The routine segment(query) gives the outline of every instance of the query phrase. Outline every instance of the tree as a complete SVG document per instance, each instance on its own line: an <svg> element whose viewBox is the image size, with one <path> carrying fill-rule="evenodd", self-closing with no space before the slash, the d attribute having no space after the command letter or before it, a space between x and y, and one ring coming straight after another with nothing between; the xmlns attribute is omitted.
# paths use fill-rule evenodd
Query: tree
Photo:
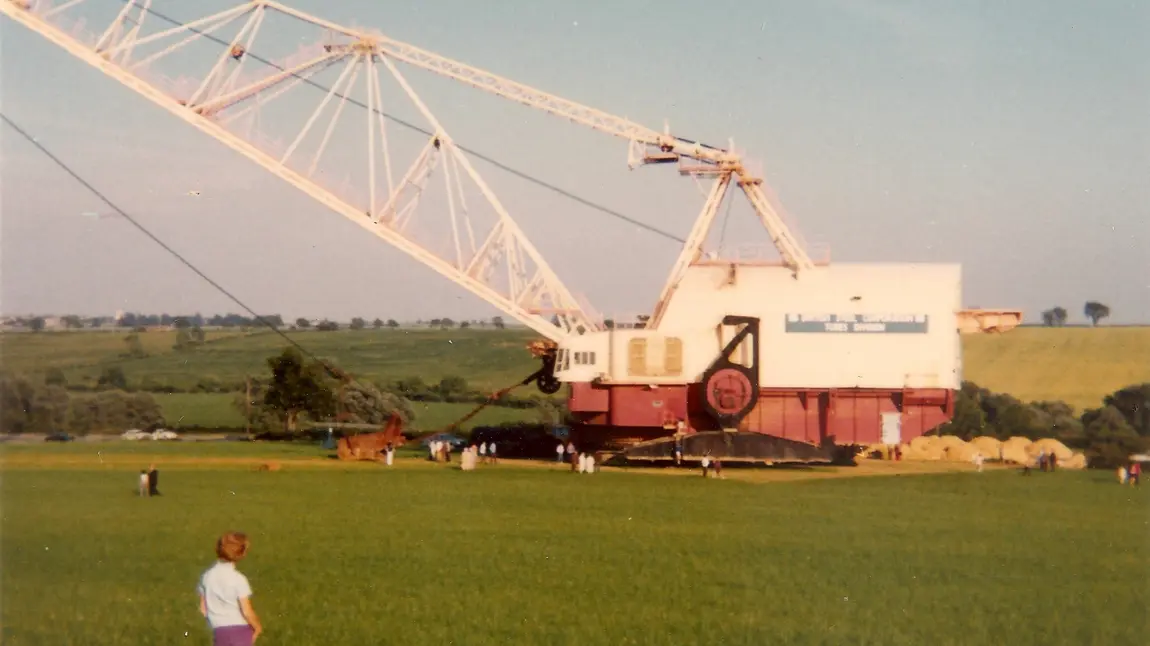
<svg viewBox="0 0 1150 646"><path fill-rule="evenodd" d="M1099 409L1092 409L1083 414L1082 419L1088 444L1085 451L1090 465L1098 467L1114 467L1127 462L1129 455L1145 449L1146 443L1127 422L1121 411L1113 406L1106 406Z"/></svg>
<svg viewBox="0 0 1150 646"><path fill-rule="evenodd" d="M79 329L83 327L83 323L80 317L76 315L66 315L61 317L61 321L68 329Z"/></svg>
<svg viewBox="0 0 1150 646"><path fill-rule="evenodd" d="M300 415L306 414L315 420L334 413L335 399L324 367L317 360L306 364L300 350L289 346L279 355L268 359L267 363L272 373L271 381L264 397L264 404L282 415L285 431L295 432Z"/></svg>
<svg viewBox="0 0 1150 646"><path fill-rule="evenodd" d="M375 318L372 323L372 327L377 330L382 328L384 326L384 322L379 318Z"/></svg>
<svg viewBox="0 0 1150 646"><path fill-rule="evenodd" d="M1102 303L1094 301L1087 301L1084 306L1084 315L1091 320L1092 324L1096 326L1101 319L1106 318L1110 316L1110 308Z"/></svg>
<svg viewBox="0 0 1150 646"><path fill-rule="evenodd" d="M1150 382L1123 388L1104 398L1104 405L1108 408L1113 408L1123 415L1130 427L1139 435L1145 437L1150 437Z"/></svg>
<svg viewBox="0 0 1150 646"><path fill-rule="evenodd" d="M134 359L147 357L148 355L143 345L138 332L133 331L124 338L127 349L123 356Z"/></svg>
<svg viewBox="0 0 1150 646"><path fill-rule="evenodd" d="M391 393L383 392L374 385L356 381L348 384L341 388L338 394L341 417L352 423L373 424L380 425L386 423L393 413L398 413L406 424L414 419L414 412L406 399Z"/></svg>
<svg viewBox="0 0 1150 646"><path fill-rule="evenodd" d="M43 330L45 326L45 319L42 317L33 317L28 323L30 329L35 332L38 332Z"/></svg>
<svg viewBox="0 0 1150 646"><path fill-rule="evenodd" d="M452 319L448 318L443 318L440 322L441 328L447 329L455 327L456 323Z"/></svg>
<svg viewBox="0 0 1150 646"><path fill-rule="evenodd" d="M316 325L316 331L336 331L339 329L339 325L336 323L325 319Z"/></svg>
<svg viewBox="0 0 1150 646"><path fill-rule="evenodd" d="M118 366L109 366L104 369L97 380L97 386L101 389L106 389L127 390L127 380L122 368Z"/></svg>
<svg viewBox="0 0 1150 646"><path fill-rule="evenodd" d="M468 390L467 380L462 377L453 375L442 377L437 387L438 392L445 397L456 395L462 395L467 394Z"/></svg>
<svg viewBox="0 0 1150 646"><path fill-rule="evenodd" d="M349 327L353 330L361 330L366 327L366 323L364 319L360 317L354 317L351 321Z"/></svg>
<svg viewBox="0 0 1150 646"><path fill-rule="evenodd" d="M302 329L307 329L311 327L311 323L308 319L301 317L297 318L295 324L297 328Z"/></svg>
<svg viewBox="0 0 1150 646"><path fill-rule="evenodd" d="M264 380L252 379L250 383L250 401L247 390L237 393L233 399L232 405L245 420L246 424L254 431L271 431L284 426L283 416L278 414L278 411L264 404L268 386Z"/></svg>
<svg viewBox="0 0 1150 646"><path fill-rule="evenodd" d="M470 327L470 322L465 320L460 322L459 327L462 329L466 329Z"/></svg>
<svg viewBox="0 0 1150 646"><path fill-rule="evenodd" d="M399 323L396 320L392 319L388 319L387 323L386 324L388 328L394 329L399 327Z"/></svg>
<svg viewBox="0 0 1150 646"><path fill-rule="evenodd" d="M498 329L505 329L505 324L503 318L500 316L494 316L491 320L492 326Z"/></svg>
<svg viewBox="0 0 1150 646"><path fill-rule="evenodd" d="M952 420L938 428L938 435L954 435L965 440L984 434L987 423L986 414L982 407L982 390L972 382L964 382L955 398L955 411Z"/></svg>

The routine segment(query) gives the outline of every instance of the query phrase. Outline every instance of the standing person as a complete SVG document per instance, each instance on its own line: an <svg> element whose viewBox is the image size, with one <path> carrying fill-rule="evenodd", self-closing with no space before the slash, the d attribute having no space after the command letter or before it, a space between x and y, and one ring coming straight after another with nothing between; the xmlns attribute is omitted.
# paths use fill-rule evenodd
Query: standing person
<svg viewBox="0 0 1150 646"><path fill-rule="evenodd" d="M1131 465L1128 471L1128 478L1132 485L1136 487L1140 485L1140 477L1142 469L1141 463L1135 460Z"/></svg>
<svg viewBox="0 0 1150 646"><path fill-rule="evenodd" d="M721 479L723 478L722 473L722 463L721 459L716 458L714 461L714 465L715 477Z"/></svg>
<svg viewBox="0 0 1150 646"><path fill-rule="evenodd" d="M487 463L487 446L485 442L481 442L479 445L478 450L481 463Z"/></svg>
<svg viewBox="0 0 1150 646"><path fill-rule="evenodd" d="M488 452L489 458L492 464L497 464L496 444L492 440L488 445Z"/></svg>
<svg viewBox="0 0 1150 646"><path fill-rule="evenodd" d="M138 491L140 497L149 496L149 479L148 472L142 468L138 480ZM1125 483L1123 478L1123 484Z"/></svg>
<svg viewBox="0 0 1150 646"><path fill-rule="evenodd" d="M200 612L206 618L213 633L213 646L251 646L263 631L262 625L251 603L252 589L246 577L236 569L236 563L245 557L250 547L250 542L245 534L240 532L228 532L218 539L216 546L217 563L203 573L198 586Z"/></svg>
<svg viewBox="0 0 1150 646"><path fill-rule="evenodd" d="M704 478L708 477L709 475L710 461L711 463L710 457L708 453L703 456L701 463L702 469L702 474Z"/></svg>
<svg viewBox="0 0 1150 646"><path fill-rule="evenodd" d="M158 489L158 471L154 463L149 466L148 474L149 492L149 496L157 496L161 495Z"/></svg>
<svg viewBox="0 0 1150 646"><path fill-rule="evenodd" d="M1056 471L1058 458L1056 453L1052 451L1048 458L1049 470L1052 472Z"/></svg>
<svg viewBox="0 0 1150 646"><path fill-rule="evenodd" d="M388 442L386 446L386 451L385 455L386 459L386 465L391 467L393 463L394 453L394 447L392 443Z"/></svg>
<svg viewBox="0 0 1150 646"><path fill-rule="evenodd" d="M562 442L559 442L556 447L556 460L558 463L562 463L565 452L564 446Z"/></svg>

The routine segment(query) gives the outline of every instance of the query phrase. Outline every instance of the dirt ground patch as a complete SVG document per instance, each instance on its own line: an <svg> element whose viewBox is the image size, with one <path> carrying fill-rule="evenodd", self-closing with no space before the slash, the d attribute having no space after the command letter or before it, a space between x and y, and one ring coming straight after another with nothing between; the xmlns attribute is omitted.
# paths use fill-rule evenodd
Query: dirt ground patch
<svg viewBox="0 0 1150 646"><path fill-rule="evenodd" d="M258 456L179 456L142 453L136 454L109 453L85 454L47 454L37 453L6 454L0 457L0 470L17 469L86 469L135 470L154 462L160 469L190 470L213 469L257 469L273 461L284 471L304 469L372 469L389 468L379 463L341 461L325 456L278 457ZM860 460L858 465L853 467L824 466L726 467L723 472L724 479L758 483L799 481L816 479L930 474L974 471L974 465L958 463ZM701 477L701 469L643 466L601 467L602 473L623 473L675 477ZM571 466L550 461L502 459L498 465L477 464L479 469L523 469L569 471ZM458 468L457 460L449 464L434 463L418 458L397 459L393 468L404 469ZM986 469L1003 468L986 465Z"/></svg>

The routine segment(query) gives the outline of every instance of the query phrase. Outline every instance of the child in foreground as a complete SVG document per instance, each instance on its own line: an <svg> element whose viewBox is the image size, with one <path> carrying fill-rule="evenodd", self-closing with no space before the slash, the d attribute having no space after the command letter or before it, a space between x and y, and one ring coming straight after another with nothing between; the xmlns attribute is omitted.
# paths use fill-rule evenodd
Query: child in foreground
<svg viewBox="0 0 1150 646"><path fill-rule="evenodd" d="M236 563L244 557L249 550L250 542L245 534L238 532L229 532L220 537L216 545L217 563L203 573L198 587L200 612L207 620L213 632L213 646L251 646L263 631L261 623L251 604L251 587L246 577L236 569Z"/></svg>

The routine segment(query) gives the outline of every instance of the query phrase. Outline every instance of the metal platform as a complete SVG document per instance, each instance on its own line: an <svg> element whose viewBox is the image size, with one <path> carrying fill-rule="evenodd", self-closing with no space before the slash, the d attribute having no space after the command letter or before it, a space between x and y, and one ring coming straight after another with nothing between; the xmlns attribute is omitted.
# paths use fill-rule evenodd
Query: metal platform
<svg viewBox="0 0 1150 646"><path fill-rule="evenodd" d="M722 431L709 431L689 434L680 437L678 443L681 447L683 460L699 460L706 456L727 461L752 462L776 462L831 463L833 458L832 449L757 433ZM676 440L673 436L634 444L626 448L622 453L628 460L643 461L674 460Z"/></svg>

